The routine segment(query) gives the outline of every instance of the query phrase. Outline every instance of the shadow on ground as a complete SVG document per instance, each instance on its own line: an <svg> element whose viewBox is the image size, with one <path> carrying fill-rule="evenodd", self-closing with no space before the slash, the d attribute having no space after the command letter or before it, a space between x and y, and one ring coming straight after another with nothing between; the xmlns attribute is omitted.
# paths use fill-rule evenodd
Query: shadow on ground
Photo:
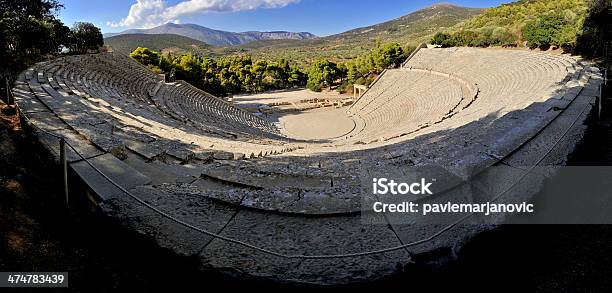
<svg viewBox="0 0 612 293"><path fill-rule="evenodd" d="M244 280L229 279L214 272L199 272L195 260L175 256L116 224L87 211L76 212L65 210L58 178L47 174L57 174L44 158L34 155L39 147L26 140L22 132L10 128L5 122L0 129L0 231L0 271L69 271L71 292L88 292L131 291L137 292L160 291L193 291L189 288L261 289L270 291L312 289ZM612 260L612 226L534 226L505 226L479 236L465 247L458 261L437 270L416 269L390 279L347 287L329 289L347 291L356 289L406 291L433 291L467 289L471 291L556 292L611 292ZM610 159L612 144L603 141L610 130L609 124L602 123L589 130L585 141L572 160L574 165L601 164Z"/></svg>

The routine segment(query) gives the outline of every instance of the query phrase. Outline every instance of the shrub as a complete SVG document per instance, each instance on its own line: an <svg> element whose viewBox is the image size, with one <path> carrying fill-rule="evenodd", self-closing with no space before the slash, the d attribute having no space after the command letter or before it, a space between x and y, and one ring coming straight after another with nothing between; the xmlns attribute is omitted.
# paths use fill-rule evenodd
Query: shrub
<svg viewBox="0 0 612 293"><path fill-rule="evenodd" d="M496 27L493 31L491 36L492 42L492 44L496 45L505 46L510 46L515 45L518 41L518 36L513 34L506 28L500 27Z"/></svg>
<svg viewBox="0 0 612 293"><path fill-rule="evenodd" d="M565 23L563 16L554 14L540 16L538 19L527 23L523 29L523 36L528 43L531 48L553 45L555 45L555 41L558 37L559 32Z"/></svg>
<svg viewBox="0 0 612 293"><path fill-rule="evenodd" d="M448 34L440 32L439 32L435 34L431 41L431 43L435 45L439 45L445 47L448 45L451 38L452 37Z"/></svg>
<svg viewBox="0 0 612 293"><path fill-rule="evenodd" d="M337 92L343 94L341 93L346 93L350 87L351 88L353 85L354 84L350 84L348 81L344 81L341 85L338 86L336 90Z"/></svg>
<svg viewBox="0 0 612 293"><path fill-rule="evenodd" d="M609 21L609 14L606 8L611 5L609 0L520 0L509 4L503 4L498 7L485 10L485 12L460 25L453 31L445 33L437 33L432 39L432 43L445 47L456 46L515 46L525 42L532 48L552 45L567 48L572 48L577 44L577 35L584 35L584 31L591 35L597 30L589 30L590 19L595 23L601 23L604 27ZM604 33L598 32L598 42L605 38ZM589 43L589 47L602 47L595 44ZM593 19L589 16L596 15Z"/></svg>

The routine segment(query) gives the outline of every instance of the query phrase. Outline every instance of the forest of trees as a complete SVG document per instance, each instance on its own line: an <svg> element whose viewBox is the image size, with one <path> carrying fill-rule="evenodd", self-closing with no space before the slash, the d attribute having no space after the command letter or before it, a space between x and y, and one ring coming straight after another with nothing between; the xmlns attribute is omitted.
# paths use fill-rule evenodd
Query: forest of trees
<svg viewBox="0 0 612 293"><path fill-rule="evenodd" d="M233 56L217 58L204 57L189 53L180 55L164 54L142 47L136 49L129 55L134 59L159 74L163 73L167 74L174 72L177 79L182 79L212 94L219 96L241 93L256 93L265 91L305 86L314 91L320 91L326 88L345 92L354 84L369 84L386 68L398 66L407 56L407 52L397 43L382 44L378 43L376 47L368 54L342 64L337 64L328 60L317 60L307 71L283 59L276 61L255 60L250 56Z"/></svg>
<svg viewBox="0 0 612 293"><path fill-rule="evenodd" d="M430 42L444 47L461 46L487 47L492 46L527 46L533 48L540 47L544 48L552 46L572 50L577 45L577 38L581 32L587 15L589 4L584 0L521 0L516 2L502 5L496 8L488 9L481 15L474 18L452 31L437 33Z"/></svg>
<svg viewBox="0 0 612 293"><path fill-rule="evenodd" d="M404 48L399 44L394 42L383 44L377 42L376 47L369 53L347 62L345 66L346 68L346 79L343 85L351 87L354 84L367 85L369 86L384 69L399 67L405 60L414 48Z"/></svg>
<svg viewBox="0 0 612 293"><path fill-rule="evenodd" d="M311 90L320 92L322 88L331 88L335 87L341 93L348 91L353 84L368 85L385 69L398 67L407 58L409 50L405 50L397 43L391 43L381 44L378 40L375 48L367 54L341 64L336 64L327 60L319 60L314 63L309 70L307 87Z"/></svg>
<svg viewBox="0 0 612 293"><path fill-rule="evenodd" d="M90 49L96 49L103 46L103 39L100 29L89 23L76 23L72 29L64 25L56 16L58 10L64 7L56 0L1 0L0 5L0 62L2 66L0 74L4 76L8 76L24 68L29 64L41 60L45 55L57 53L61 50L62 46L76 53L83 53Z"/></svg>
<svg viewBox="0 0 612 293"><path fill-rule="evenodd" d="M276 62L269 62L261 60L255 61L249 56L234 56L215 59L200 56L190 53L180 55L164 54L145 48L138 48L129 55L134 59L147 66L157 73L166 73L175 72L176 78L184 80L212 94L220 96L239 93L253 93L306 85L307 75L296 66L285 60L280 60Z"/></svg>

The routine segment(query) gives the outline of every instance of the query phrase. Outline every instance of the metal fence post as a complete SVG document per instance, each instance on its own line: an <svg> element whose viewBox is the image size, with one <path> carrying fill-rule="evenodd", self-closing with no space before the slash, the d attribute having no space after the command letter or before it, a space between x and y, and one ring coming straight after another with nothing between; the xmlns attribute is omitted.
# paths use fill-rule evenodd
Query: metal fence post
<svg viewBox="0 0 612 293"><path fill-rule="evenodd" d="M7 76L5 79L5 85L6 97L6 101L7 105L11 105L11 94L9 86L9 81Z"/></svg>
<svg viewBox="0 0 612 293"><path fill-rule="evenodd" d="M68 183L67 163L66 150L66 143L64 138L60 138L60 162L62 170L63 180L64 193L66 205L67 208L69 208L69 204Z"/></svg>
<svg viewBox="0 0 612 293"><path fill-rule="evenodd" d="M597 99L598 105L597 109L598 113L598 120L601 120L602 116L602 108L603 90L603 84L600 84L599 87L599 96Z"/></svg>

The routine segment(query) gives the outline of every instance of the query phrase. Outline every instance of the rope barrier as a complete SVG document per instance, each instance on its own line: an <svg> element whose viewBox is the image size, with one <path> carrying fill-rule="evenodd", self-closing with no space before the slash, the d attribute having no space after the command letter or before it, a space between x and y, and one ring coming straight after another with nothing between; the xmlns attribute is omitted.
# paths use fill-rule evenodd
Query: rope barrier
<svg viewBox="0 0 612 293"><path fill-rule="evenodd" d="M477 213L470 213L449 224L437 232L426 238L416 241L397 246L363 252L329 255L314 255L292 254L285 254L261 247L239 240L221 235L195 226L172 216L140 198L121 186L105 174L86 158L82 155L63 137L52 133L39 127L32 123L28 123L37 129L52 136L65 141L65 144L73 150L79 158L80 158L95 171L113 185L134 200L163 217L180 225L213 238L221 240L255 250L256 251L282 258L307 260L318 259L334 259L354 257L361 257L397 251L432 241L438 237L476 214ZM537 167L556 147L567 135L572 128L573 128L590 105L591 104L587 104L573 122L570 127L567 128L563 134L543 156L516 181L506 189L492 198L491 202L495 202L514 187ZM31 121L26 115L22 115L27 121Z"/></svg>

